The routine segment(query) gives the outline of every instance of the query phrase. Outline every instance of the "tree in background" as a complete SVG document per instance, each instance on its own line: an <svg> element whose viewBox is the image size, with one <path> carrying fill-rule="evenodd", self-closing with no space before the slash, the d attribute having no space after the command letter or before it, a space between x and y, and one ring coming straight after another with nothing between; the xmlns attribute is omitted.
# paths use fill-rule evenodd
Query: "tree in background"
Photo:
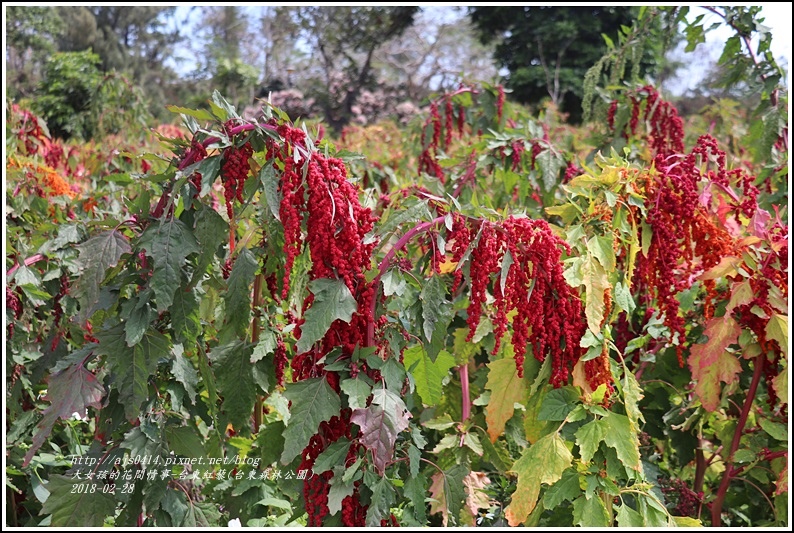
<svg viewBox="0 0 794 533"><path fill-rule="evenodd" d="M453 89L463 80L470 82L491 81L496 77L497 71L492 57L493 47L479 42L469 18L445 6L446 7L425 8L420 12L415 23L402 34L386 43L376 51L375 57L381 80L390 85L404 86L406 96L417 103L427 97L431 90Z"/></svg>
<svg viewBox="0 0 794 533"><path fill-rule="evenodd" d="M39 7L8 6L6 13L6 89L9 97L27 96L33 91L41 76L41 68L45 59L57 49L57 37L63 29L63 22L53 8Z"/></svg>
<svg viewBox="0 0 794 533"><path fill-rule="evenodd" d="M574 121L579 121L582 115L583 79L587 70L605 54L609 47L604 36L615 41L621 26L630 26L637 9L633 7L612 7L590 6L574 7L502 6L498 7L470 7L470 15L483 43L497 42L494 56L500 66L510 70L505 81L516 101L527 104L537 104L547 97Z"/></svg>
<svg viewBox="0 0 794 533"><path fill-rule="evenodd" d="M347 7L343 8L307 7L298 9L297 17L310 45L316 50L319 63L320 76L313 91L323 110L325 120L334 130L339 130L350 121L357 98L364 87L372 87L375 82L373 64L375 52L385 43L401 34L412 25L419 7L408 7Z"/></svg>

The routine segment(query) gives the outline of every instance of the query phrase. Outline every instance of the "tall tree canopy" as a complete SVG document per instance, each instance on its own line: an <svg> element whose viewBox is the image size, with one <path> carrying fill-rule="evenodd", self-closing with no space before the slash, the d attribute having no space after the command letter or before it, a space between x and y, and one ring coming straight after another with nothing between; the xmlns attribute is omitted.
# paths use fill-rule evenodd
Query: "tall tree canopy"
<svg viewBox="0 0 794 533"><path fill-rule="evenodd" d="M470 7L470 15L483 43L496 42L495 57L500 66L510 70L505 80L507 86L513 90L513 98L522 103L535 104L548 97L575 121L580 120L584 74L608 49L602 33L617 42L617 35L621 25L631 26L635 7L580 6L576 7L512 6L488 7Z"/></svg>

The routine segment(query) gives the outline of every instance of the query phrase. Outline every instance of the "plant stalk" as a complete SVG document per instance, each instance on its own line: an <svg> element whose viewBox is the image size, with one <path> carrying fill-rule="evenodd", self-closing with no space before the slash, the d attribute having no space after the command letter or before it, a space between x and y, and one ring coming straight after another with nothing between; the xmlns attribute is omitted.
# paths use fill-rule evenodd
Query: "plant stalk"
<svg viewBox="0 0 794 533"><path fill-rule="evenodd" d="M259 340L261 328L259 323L260 311L262 303L261 290L264 274L260 272L256 276L254 282L252 304L252 315L251 339L253 344L257 344ZM253 427L254 433L258 433L260 427L262 423L264 397L258 394L255 402Z"/></svg>
<svg viewBox="0 0 794 533"><path fill-rule="evenodd" d="M763 353L756 357L754 373L752 379L732 440L730 448L728 452L726 463L726 469L723 476L711 509L712 515L712 527L721 527L721 516L723 504L727 494L727 490L731 480L739 472L734 469L733 460L734 454L738 448L753 403L766 361L766 354Z"/></svg>

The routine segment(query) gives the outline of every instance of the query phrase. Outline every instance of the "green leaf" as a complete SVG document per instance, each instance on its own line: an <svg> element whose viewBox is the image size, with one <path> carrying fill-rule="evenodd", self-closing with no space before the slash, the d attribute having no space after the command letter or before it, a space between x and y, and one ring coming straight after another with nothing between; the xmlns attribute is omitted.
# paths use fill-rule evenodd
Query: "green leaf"
<svg viewBox="0 0 794 533"><path fill-rule="evenodd" d="M327 421L339 414L341 406L340 398L324 378L312 378L295 383L288 384L283 394L292 404L290 410L290 419L284 434L285 447L281 457L281 465L287 465L296 457L301 454L311 438L317 431L321 422Z"/></svg>
<svg viewBox="0 0 794 533"><path fill-rule="evenodd" d="M561 478L563 472L571 465L573 457L558 433L554 432L543 437L524 451L521 457L514 465L512 469L518 476L517 487L512 497L511 503L505 511L505 515L511 528L517 526L524 522L537 504L541 484L553 485Z"/></svg>
<svg viewBox="0 0 794 533"><path fill-rule="evenodd" d="M469 472L468 468L461 464L457 464L446 471L435 473L431 478L432 482L429 491L432 499L430 509L431 514L442 513L442 523L445 528L450 521L452 526L459 525L459 516L465 497L465 493L463 480Z"/></svg>
<svg viewBox="0 0 794 533"><path fill-rule="evenodd" d="M285 427L283 422L278 420L262 426L257 436L256 441L260 451L260 456L261 460L264 465L270 465L278 461L284 449L284 431Z"/></svg>
<svg viewBox="0 0 794 533"><path fill-rule="evenodd" d="M564 420L567 416L580 402L579 392L572 386L566 386L550 391L545 397L539 411L538 416L538 420L560 421Z"/></svg>
<svg viewBox="0 0 794 533"><path fill-rule="evenodd" d="M633 373L625 369L622 381L624 401L626 413L631 423L632 428L638 431L639 426L638 424L640 420L645 421L644 417L639 407L639 402L644 397L642 390Z"/></svg>
<svg viewBox="0 0 794 533"><path fill-rule="evenodd" d="M616 259L613 247L613 239L605 236L592 236L587 244L587 249L599 262L607 272L611 272L615 270L616 266Z"/></svg>
<svg viewBox="0 0 794 533"><path fill-rule="evenodd" d="M196 391L196 387L198 384L198 375L192 363L182 354L183 349L174 350L174 359L172 365L172 373L177 381L182 384L190 399L191 403L195 405Z"/></svg>
<svg viewBox="0 0 794 533"><path fill-rule="evenodd" d="M621 527L641 528L646 526L642 516L636 511L631 509L628 505L624 504L617 507L616 517L618 526Z"/></svg>
<svg viewBox="0 0 794 533"><path fill-rule="evenodd" d="M542 177L542 184L543 192L551 191L556 185L559 179L560 170L565 166L565 162L560 154L549 147L540 152L535 159L540 168Z"/></svg>
<svg viewBox="0 0 794 533"><path fill-rule="evenodd" d="M413 376L416 384L416 390L424 404L430 406L438 405L442 395L442 381L448 375L449 369L455 366L455 360L447 351L440 351L434 363L429 357L421 345L417 345L406 349L403 355L404 365Z"/></svg>
<svg viewBox="0 0 794 533"><path fill-rule="evenodd" d="M759 423L762 428L768 435L777 440L783 442L788 442L788 431L787 426L779 423L772 422L771 420L764 418L760 418Z"/></svg>
<svg viewBox="0 0 794 533"><path fill-rule="evenodd" d="M348 406L353 410L366 407L366 401L372 391L372 387L365 381L358 377L356 378L346 379L341 381L340 386L341 390L348 398Z"/></svg>
<svg viewBox="0 0 794 533"><path fill-rule="evenodd" d="M388 516L391 505L395 502L396 492L393 483L385 476L375 476L370 472L366 472L364 478L364 484L372 491L371 501L366 514L366 527L380 527L380 521Z"/></svg>
<svg viewBox="0 0 794 533"><path fill-rule="evenodd" d="M207 206L203 206L196 216L195 229L195 234L197 239L200 244L200 250L197 267L190 285L194 286L202 277L211 263L220 245L225 242L229 234L229 225L215 210Z"/></svg>
<svg viewBox="0 0 794 533"><path fill-rule="evenodd" d="M614 296L614 300L618 307L628 314L632 314L636 306L636 305L628 287L619 281L615 286Z"/></svg>
<svg viewBox="0 0 794 533"><path fill-rule="evenodd" d="M105 390L94 375L83 367L82 364L77 364L57 373L50 375L47 393L47 397L52 404L43 413L43 417L36 426L36 432L32 439L32 444L25 456L23 463L23 468L27 466L35 454L41 447L52 431L54 425L58 419L68 420L76 412L82 417L87 417L87 407L102 408L101 401L105 394Z"/></svg>
<svg viewBox="0 0 794 533"><path fill-rule="evenodd" d="M337 472L330 481L330 485L328 497L328 512L332 516L341 511L342 505L342 501L347 497L352 495L355 489L353 483L344 483L341 478L343 477Z"/></svg>
<svg viewBox="0 0 794 533"><path fill-rule="evenodd" d="M638 471L641 471L638 436L636 428L632 430L632 425L627 416L618 414L610 411L603 419L606 425L606 434L604 440L608 446L615 450L619 459L625 467Z"/></svg>
<svg viewBox="0 0 794 533"><path fill-rule="evenodd" d="M526 413L524 419L524 428L527 441L533 444L546 434L553 423L549 421L539 419L539 413L547 394L551 390L551 386L547 383L529 396L526 406Z"/></svg>
<svg viewBox="0 0 794 533"><path fill-rule="evenodd" d="M414 476L407 479L404 484L403 491L404 496L410 501L414 512L414 517L418 523L424 523L426 519L426 513L425 496L426 492L424 476Z"/></svg>
<svg viewBox="0 0 794 533"><path fill-rule="evenodd" d="M165 437L170 450L180 456L192 458L198 458L206 455L202 440L196 430L190 427L184 426L177 427L173 426L168 426L165 430Z"/></svg>
<svg viewBox="0 0 794 533"><path fill-rule="evenodd" d="M509 270L514 261L510 252L509 249L507 249L502 259L501 265L500 284L501 294L504 294L505 290L506 282L509 274Z"/></svg>
<svg viewBox="0 0 794 533"><path fill-rule="evenodd" d="M406 374L405 370L398 360L392 357L386 360L379 370L384 379L387 388L394 390L401 390Z"/></svg>
<svg viewBox="0 0 794 533"><path fill-rule="evenodd" d="M575 525L586 527L607 527L611 525L611 521L604 504L600 497L595 496L589 499L583 495L573 501L573 520Z"/></svg>
<svg viewBox="0 0 794 533"><path fill-rule="evenodd" d="M257 260L249 249L243 249L239 254L235 262L228 280L228 288L224 295L226 322L234 327L235 332L240 336L245 336L250 323L251 307L251 286L259 266Z"/></svg>
<svg viewBox="0 0 794 533"><path fill-rule="evenodd" d="M193 528L200 527L216 527L220 526L221 514L217 508L217 504L210 502L202 502L198 503L190 502L183 524L182 522L181 527L189 527Z"/></svg>
<svg viewBox="0 0 794 533"><path fill-rule="evenodd" d="M588 326L593 333L600 333L602 323L604 319L605 307L604 294L607 288L611 287L607 274L603 267L599 262L595 260L593 255L588 253L586 258L582 264L582 277L586 292L586 301L585 312L587 319Z"/></svg>
<svg viewBox="0 0 794 533"><path fill-rule="evenodd" d="M310 289L315 297L311 307L304 314L305 322L301 328L301 337L298 341L297 346L298 353L304 353L310 349L314 343L322 339L334 321L339 320L349 323L357 309L357 304L352 294L344 282L338 279L323 278L314 280L310 284Z"/></svg>
<svg viewBox="0 0 794 533"><path fill-rule="evenodd" d="M433 335L436 325L441 319L442 315L447 314L443 311L451 304L446 299L446 286L440 276L434 275L427 282L422 289L420 296L422 307L423 329L425 336L429 342L433 342Z"/></svg>
<svg viewBox="0 0 794 533"><path fill-rule="evenodd" d="M514 403L525 403L527 395L527 385L526 381L518 377L515 361L510 358L503 358L486 364L489 370L485 389L491 391L490 401L486 407L486 420L489 437L492 443L497 441L498 437L504 434L505 424L514 415Z"/></svg>
<svg viewBox="0 0 794 533"><path fill-rule="evenodd" d="M344 460L350 447L350 441L343 437L338 440L327 447L323 452L319 454L315 460L312 470L315 474L319 475L329 470L338 465L344 465Z"/></svg>
<svg viewBox="0 0 794 533"><path fill-rule="evenodd" d="M114 516L116 509L116 498L108 491L102 491L106 484L97 480L77 480L70 476L52 474L46 487L50 494L40 510L42 515L51 515L50 527L92 527L97 528L103 526L105 517Z"/></svg>
<svg viewBox="0 0 794 533"><path fill-rule="evenodd" d="M576 438L576 442L580 449L581 460L586 463L591 461L593 456L598 449L600 443L604 441L608 428L604 420L594 420L581 426L575 433Z"/></svg>
<svg viewBox="0 0 794 533"><path fill-rule="evenodd" d="M766 336L769 339L777 341L783 353L788 353L789 346L788 329L788 316L780 314L773 314L770 318L765 329Z"/></svg>
<svg viewBox="0 0 794 533"><path fill-rule="evenodd" d="M174 113L183 114L194 117L199 120L210 122L214 121L214 116L205 110L194 110L189 108L181 107L174 105L169 105L165 108Z"/></svg>
<svg viewBox="0 0 794 533"><path fill-rule="evenodd" d="M150 282L150 287L154 290L157 300L157 312L166 311L172 305L175 291L181 286L181 270L188 255L199 251L198 243L191 230L186 225L176 218L168 218L152 224L144 233L141 238L141 244L150 247L149 251L154 261L153 273Z"/></svg>
<svg viewBox="0 0 794 533"><path fill-rule="evenodd" d="M131 247L126 237L117 230L109 230L101 233L91 238L76 247L80 253L76 261L80 275L74 286L73 295L80 301L80 311L78 317L81 322L87 320L90 316L94 306L99 301L100 286L105 276L106 270L116 265L123 254L131 252Z"/></svg>
<svg viewBox="0 0 794 533"><path fill-rule="evenodd" d="M180 289L175 292L172 305L170 310L172 326L176 342L180 342L192 347L195 343L201 331L201 325L199 315L199 303L195 293L190 288L183 285Z"/></svg>
<svg viewBox="0 0 794 533"><path fill-rule="evenodd" d="M267 204L271 213L275 219L280 221L280 206L282 198L279 188L279 181L275 170L272 164L266 164L262 166L259 177L262 184Z"/></svg>
<svg viewBox="0 0 794 533"><path fill-rule="evenodd" d="M141 405L148 397L148 380L155 372L157 364L159 358L168 359L170 354L170 344L167 337L160 333L151 329L147 331L140 343L131 348L126 345L123 325L119 325L111 329L96 335L100 342L94 353L107 356L107 361L113 372L113 383L119 389L120 399L124 406L126 415L129 420L134 420L138 417Z"/></svg>
<svg viewBox="0 0 794 533"><path fill-rule="evenodd" d="M148 305L148 302L151 291L147 290L140 292L139 298L128 301L129 306L131 309L124 322L125 330L125 337L127 346L131 347L139 343L149 326L155 314Z"/></svg>
<svg viewBox="0 0 794 533"><path fill-rule="evenodd" d="M217 348L213 354L213 368L215 372L217 385L223 397L222 409L226 412L230 422L236 431L248 426L257 395L257 389L250 357L252 352L251 346L241 342L235 342Z"/></svg>
<svg viewBox="0 0 794 533"><path fill-rule="evenodd" d="M549 510L553 510L559 506L563 501L572 501L582 494L582 490L579 483L580 476L576 471L568 469L563 474L560 480L549 487L546 491L543 498L543 507Z"/></svg>
<svg viewBox="0 0 794 533"><path fill-rule="evenodd" d="M678 527L703 527L703 524L700 519L688 517L673 516L672 518L677 528Z"/></svg>
<svg viewBox="0 0 794 533"><path fill-rule="evenodd" d="M255 346L251 356L251 363L256 363L273 353L277 346L277 340L275 332L268 327L267 327L260 332L260 338L258 344Z"/></svg>

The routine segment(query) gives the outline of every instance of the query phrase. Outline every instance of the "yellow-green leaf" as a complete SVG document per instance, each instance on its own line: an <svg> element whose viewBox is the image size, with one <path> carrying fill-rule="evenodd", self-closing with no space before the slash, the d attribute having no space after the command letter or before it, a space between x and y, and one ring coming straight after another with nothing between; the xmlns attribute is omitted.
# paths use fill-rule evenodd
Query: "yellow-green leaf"
<svg viewBox="0 0 794 533"><path fill-rule="evenodd" d="M784 354L788 354L788 315L773 314L766 326L765 332L768 339L775 340L778 344Z"/></svg>
<svg viewBox="0 0 794 533"><path fill-rule="evenodd" d="M610 285L607 274L602 265L596 260L592 254L588 253L587 258L582 265L582 277L586 292L586 303L585 312L587 319L588 326L593 333L599 333L604 316L605 311L604 292Z"/></svg>
<svg viewBox="0 0 794 533"><path fill-rule="evenodd" d="M505 515L511 528L517 526L524 522L537 505L541 484L551 485L555 483L561 478L563 471L571 465L573 457L558 433L554 432L542 438L523 452L521 457L514 465L512 470L518 475L517 488L512 497L512 501L505 511Z"/></svg>
<svg viewBox="0 0 794 533"><path fill-rule="evenodd" d="M491 362L487 365L489 369L488 378L485 388L491 391L490 401L486 407L486 420L488 432L491 442L495 442L504 432L506 422L514 415L514 402L522 403L526 400L527 386L525 381L518 377L515 360L505 358Z"/></svg>

